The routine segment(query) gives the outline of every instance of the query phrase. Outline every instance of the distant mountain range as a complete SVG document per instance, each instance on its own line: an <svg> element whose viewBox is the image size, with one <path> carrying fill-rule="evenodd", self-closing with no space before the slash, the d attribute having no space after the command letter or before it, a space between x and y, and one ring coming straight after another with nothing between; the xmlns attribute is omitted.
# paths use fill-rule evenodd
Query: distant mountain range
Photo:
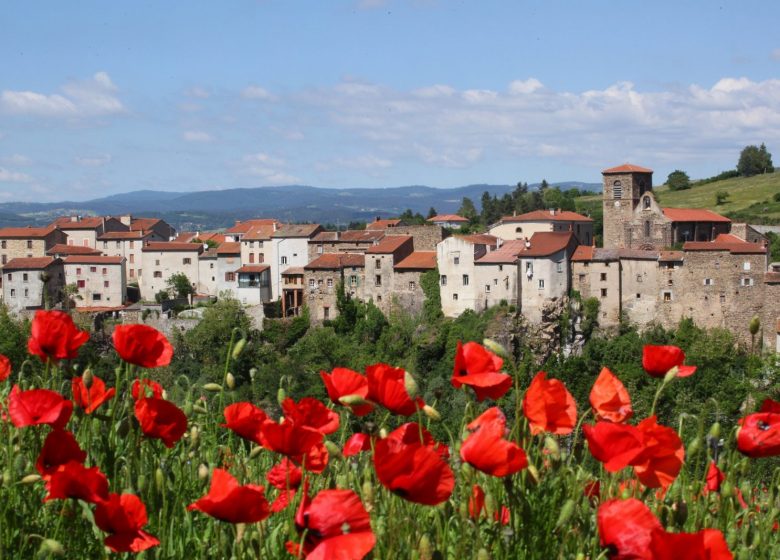
<svg viewBox="0 0 780 560"><path fill-rule="evenodd" d="M161 217L179 230L208 230L231 226L236 219L273 217L285 222L307 222L345 224L351 221L370 221L378 216L383 218L396 216L408 209L425 215L432 206L440 213L452 213L457 211L464 197L470 197L477 206L484 191L499 196L512 191L515 187L511 185L490 185L482 184L445 189L422 186L410 186L386 188L323 188L296 185L279 187L241 188L192 192L180 192L141 190L80 202L35 203L11 202L0 204L0 226L44 225L61 215L115 215L128 214ZM599 191L602 184L572 181L552 184L563 189L578 188L584 190ZM537 183L528 188L539 188Z"/></svg>

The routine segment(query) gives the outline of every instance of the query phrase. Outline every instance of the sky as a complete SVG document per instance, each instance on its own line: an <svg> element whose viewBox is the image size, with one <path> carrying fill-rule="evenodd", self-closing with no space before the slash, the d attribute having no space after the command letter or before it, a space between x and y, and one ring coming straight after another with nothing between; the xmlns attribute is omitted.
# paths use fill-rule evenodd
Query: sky
<svg viewBox="0 0 780 560"><path fill-rule="evenodd" d="M655 169L656 184L677 168L698 179L735 167L742 146L763 142L780 157L780 1L446 0L334 0L114 1L8 0L0 12L0 202L82 200L141 189L181 191L297 184L330 187L454 186L547 181L601 182L600 169L629 162Z"/></svg>

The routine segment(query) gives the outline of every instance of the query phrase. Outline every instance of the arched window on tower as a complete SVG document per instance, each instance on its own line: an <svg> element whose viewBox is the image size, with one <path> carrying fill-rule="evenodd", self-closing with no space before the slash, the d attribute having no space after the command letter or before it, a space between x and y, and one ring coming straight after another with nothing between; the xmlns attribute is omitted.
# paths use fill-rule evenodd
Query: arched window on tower
<svg viewBox="0 0 780 560"><path fill-rule="evenodd" d="M645 196L644 199L644 208L646 209L650 209L651 207L651 201L649 196Z"/></svg>
<svg viewBox="0 0 780 560"><path fill-rule="evenodd" d="M645 221L644 224L644 235L646 238L650 237L651 233L651 222L649 221Z"/></svg>
<svg viewBox="0 0 780 560"><path fill-rule="evenodd" d="M613 182L613 197L616 199L621 199L622 197L622 185L621 181L617 180Z"/></svg>

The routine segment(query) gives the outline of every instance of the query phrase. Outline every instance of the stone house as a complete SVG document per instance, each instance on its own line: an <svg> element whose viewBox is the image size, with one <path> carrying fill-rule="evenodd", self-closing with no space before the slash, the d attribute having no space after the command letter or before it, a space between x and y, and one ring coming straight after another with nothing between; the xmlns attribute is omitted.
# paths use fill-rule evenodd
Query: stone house
<svg viewBox="0 0 780 560"><path fill-rule="evenodd" d="M448 317L456 317L462 314L467 309L476 310L478 305L475 287L475 263L487 253L497 248L500 240L492 235L482 234L458 236L447 237L437 245L437 266L440 277L440 291L443 314Z"/></svg>
<svg viewBox="0 0 780 560"><path fill-rule="evenodd" d="M282 317L294 316L298 316L304 303L304 267L289 267L281 272L282 280Z"/></svg>
<svg viewBox="0 0 780 560"><path fill-rule="evenodd" d="M271 267L270 273L271 285L271 298L276 301L282 294L282 275L287 268L303 268L309 261L309 241L323 230L319 224L282 224L271 234L271 253L274 257L267 262Z"/></svg>
<svg viewBox="0 0 780 560"><path fill-rule="evenodd" d="M267 264L261 265L243 265L235 271L236 277L236 286L234 289L234 295L243 305L258 305L272 300L271 293L271 280L270 275L271 267Z"/></svg>
<svg viewBox="0 0 780 560"><path fill-rule="evenodd" d="M154 233L155 240L166 241L173 241L176 237L176 230L164 220L157 218L141 218L130 215L119 216L120 222L129 227L130 231L138 231L146 233Z"/></svg>
<svg viewBox="0 0 780 560"><path fill-rule="evenodd" d="M243 264L271 264L274 260L272 237L273 233L277 230L277 221L272 223L256 225L249 228L240 236L241 260ZM234 232L233 238L237 237Z"/></svg>
<svg viewBox="0 0 780 560"><path fill-rule="evenodd" d="M196 293L199 295L216 297L218 295L217 288L217 248L206 249L204 244L204 251L198 256L198 279Z"/></svg>
<svg viewBox="0 0 780 560"><path fill-rule="evenodd" d="M66 286L76 285L77 290L72 299L73 305L77 308L111 307L116 308L124 306L127 298L127 282L125 272L125 258L120 256L71 255L62 260Z"/></svg>
<svg viewBox="0 0 780 560"><path fill-rule="evenodd" d="M56 219L51 225L60 229L67 234L67 244L89 247L97 249L97 238L107 232L122 231L129 231L130 228L117 219L112 217L92 216L85 217L79 216L68 216Z"/></svg>
<svg viewBox="0 0 780 560"><path fill-rule="evenodd" d="M346 294L353 298L364 299L363 292L364 281L365 255L357 253L326 253L313 260L304 267L304 277L305 297L312 323L319 323L325 320L333 319L338 315L337 304L337 289L339 282L343 282Z"/></svg>
<svg viewBox="0 0 780 560"><path fill-rule="evenodd" d="M2 269L3 284L2 289L4 302L9 310L16 313L27 310L42 309L53 306L60 301L65 281L62 260L48 256L46 257L23 257L11 259Z"/></svg>
<svg viewBox="0 0 780 560"><path fill-rule="evenodd" d="M104 255L121 257L125 258L125 275L129 283L138 282L139 273L142 265L142 247L151 242L162 242L168 240L163 238L153 231L109 231L97 237L97 247Z"/></svg>
<svg viewBox="0 0 780 560"><path fill-rule="evenodd" d="M443 227L436 225L425 224L427 225L399 225L393 228L385 230L386 236L409 236L413 238L415 250L424 251L435 251L438 244L450 235Z"/></svg>
<svg viewBox="0 0 780 560"><path fill-rule="evenodd" d="M510 240L502 243L497 249L486 254L475 262L475 291L476 303L475 310L483 310L504 302L510 305L517 305L519 296L518 273L518 264L520 255L525 249L525 242L521 240Z"/></svg>
<svg viewBox="0 0 780 560"><path fill-rule="evenodd" d="M590 246L593 242L593 219L575 212L556 209L549 210L537 210L522 214L502 217L500 221L488 228L490 234L505 240L530 239L534 233L549 232L572 232L581 244Z"/></svg>
<svg viewBox="0 0 780 560"><path fill-rule="evenodd" d="M0 268L13 259L20 258L34 258L45 257L52 248L58 245L66 244L67 236L63 231L53 226L40 228L26 227L0 228Z"/></svg>
<svg viewBox="0 0 780 560"><path fill-rule="evenodd" d="M468 224L469 220L456 214L444 214L442 215L437 215L427 219L427 222L444 228L455 229L459 229L464 225Z"/></svg>
<svg viewBox="0 0 780 560"><path fill-rule="evenodd" d="M168 289L167 280L175 274L182 273L186 275L194 289L197 289L199 281L199 257L204 251L203 244L171 242L150 242L142 247L142 268L138 271L139 285L142 299L146 301L154 301L156 293Z"/></svg>
<svg viewBox="0 0 780 560"><path fill-rule="evenodd" d="M425 296L421 283L421 276L428 271L435 270L437 256L436 251L414 251L394 265L392 292L392 305L397 305L402 309L412 314L417 314L421 312Z"/></svg>
<svg viewBox="0 0 780 560"><path fill-rule="evenodd" d="M384 230L397 227L401 224L401 219L381 219L380 217L376 217L374 221L367 224L365 230Z"/></svg>
<svg viewBox="0 0 780 560"><path fill-rule="evenodd" d="M348 230L344 231L321 231L309 240L308 249L308 256L309 262L324 254L333 253L363 253L370 247L378 243L386 234L386 230Z"/></svg>
<svg viewBox="0 0 780 560"><path fill-rule="evenodd" d="M389 314L392 306L394 279L394 267L414 251L413 239L409 236L387 236L376 245L369 247L365 254L365 280L363 296L367 301L372 301L385 315Z"/></svg>
<svg viewBox="0 0 780 560"><path fill-rule="evenodd" d="M224 293L231 297L237 297L238 277L237 271L241 268L242 264L241 257L241 244L237 242L230 242L228 241L221 244L216 250L217 257L216 264L216 285L217 297Z"/></svg>

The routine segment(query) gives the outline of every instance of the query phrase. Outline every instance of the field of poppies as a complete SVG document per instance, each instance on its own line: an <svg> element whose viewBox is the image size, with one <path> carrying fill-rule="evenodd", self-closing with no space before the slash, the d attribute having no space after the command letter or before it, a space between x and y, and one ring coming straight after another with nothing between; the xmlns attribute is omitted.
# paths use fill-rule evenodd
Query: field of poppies
<svg viewBox="0 0 780 560"><path fill-rule="evenodd" d="M363 373L340 367L319 373L329 398L327 402L308 397L295 401L279 390L278 407L271 411L236 399L230 361L238 359L246 343L236 331L226 354L223 382L194 386L184 377L164 388L155 378L155 370L170 364L174 349L161 333L145 325L123 325L113 330L113 345L123 364L114 371L76 371L69 365L89 337L62 311L37 312L28 343L29 360L16 365L0 355L0 510L0 558L100 558L123 553L149 558L470 559L538 558L709 559L780 557L778 523L780 470L754 468L780 453L780 404L768 399L730 431L687 414L664 426L655 417L656 405L673 396L676 379L697 375L677 346L645 346L642 367L658 384L651 412L646 418L634 418L630 395L621 380L606 367L594 374L588 402L577 403L562 381L543 371L526 380L505 350L493 342L458 344L450 390L470 394L457 431L437 440L430 431L440 418L434 403L423 402L411 373L387 364L369 365Z"/></svg>

